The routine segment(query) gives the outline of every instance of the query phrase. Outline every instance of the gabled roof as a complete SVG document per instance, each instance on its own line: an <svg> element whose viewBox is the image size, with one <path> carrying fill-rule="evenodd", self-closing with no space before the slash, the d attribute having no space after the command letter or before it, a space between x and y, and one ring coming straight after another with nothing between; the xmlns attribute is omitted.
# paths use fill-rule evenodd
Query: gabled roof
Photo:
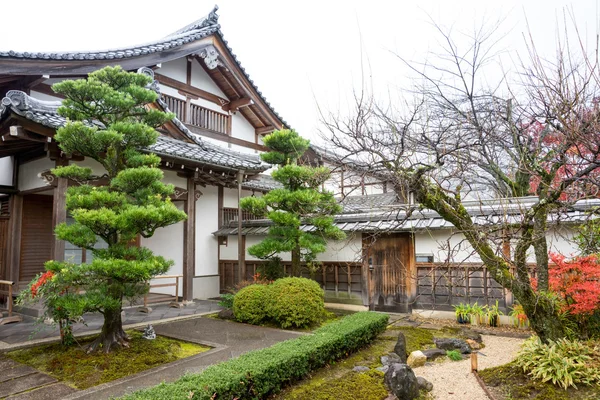
<svg viewBox="0 0 600 400"><path fill-rule="evenodd" d="M263 162L255 155L239 153L204 142L198 136L188 133L195 143L190 143L162 136L158 138L156 144L150 146L147 150L162 156L167 156L210 167L219 167L229 169L243 169L247 172L254 173L263 171L271 167ZM26 119L49 128L56 129L66 124L66 119L56 112L61 105L61 101L43 101L32 97L21 91L10 91L0 102L0 121L4 120L9 114L13 113Z"/></svg>
<svg viewBox="0 0 600 400"><path fill-rule="evenodd" d="M271 126L278 129L282 126L289 127L288 123L277 113L255 84L223 37L218 20L217 5L213 10L206 16L163 38L147 43L133 46L97 51L34 52L8 51L0 51L0 86L6 86L36 75L40 76L48 74L53 76L68 75L83 75L108 65L120 65L127 70L136 70L143 67L148 67L190 55L196 55L203 59L209 71L219 71L224 74L231 74L229 66L241 72L245 81L263 104L265 112L270 115L263 124L259 123L254 127ZM222 43L233 63L223 63L227 57L216 50L217 43L210 36L216 37ZM255 104L248 107L254 110L250 113L242 108L242 113L251 120L256 113L261 114Z"/></svg>

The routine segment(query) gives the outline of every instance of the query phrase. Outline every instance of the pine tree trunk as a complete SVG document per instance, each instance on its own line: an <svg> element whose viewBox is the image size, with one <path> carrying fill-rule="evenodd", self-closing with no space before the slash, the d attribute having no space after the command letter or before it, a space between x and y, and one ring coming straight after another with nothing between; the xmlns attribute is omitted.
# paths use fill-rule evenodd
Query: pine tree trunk
<svg viewBox="0 0 600 400"><path fill-rule="evenodd" d="M292 251L292 255L291 253L292 259L291 258L292 265L291 269L292 271L292 276L296 276L294 277L300 276L300 247L298 244Z"/></svg>
<svg viewBox="0 0 600 400"><path fill-rule="evenodd" d="M108 353L115 347L129 347L129 338L124 331L122 325L121 308L113 310L108 308L104 312L104 323L99 337L88 347L87 352L90 353L101 349L103 352Z"/></svg>

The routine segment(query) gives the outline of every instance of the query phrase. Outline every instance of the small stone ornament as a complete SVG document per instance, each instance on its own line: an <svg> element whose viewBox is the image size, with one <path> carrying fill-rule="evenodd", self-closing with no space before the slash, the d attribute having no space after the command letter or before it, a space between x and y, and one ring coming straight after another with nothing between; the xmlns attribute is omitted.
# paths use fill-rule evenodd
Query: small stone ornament
<svg viewBox="0 0 600 400"><path fill-rule="evenodd" d="M150 323L145 329L144 327L144 332L142 336L145 339L152 340L156 339L156 333L152 325Z"/></svg>

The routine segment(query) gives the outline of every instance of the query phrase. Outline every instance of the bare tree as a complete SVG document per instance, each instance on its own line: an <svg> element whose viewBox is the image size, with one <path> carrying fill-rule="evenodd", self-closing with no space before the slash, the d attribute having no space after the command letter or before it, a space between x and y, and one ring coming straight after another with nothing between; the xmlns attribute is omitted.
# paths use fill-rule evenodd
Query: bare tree
<svg viewBox="0 0 600 400"><path fill-rule="evenodd" d="M538 53L531 37L527 37L528 55L518 64L518 79L510 81L503 74L493 86L485 80L484 68L496 58L498 25L477 30L468 37L468 46L462 49L452 34L433 23L441 38L442 51L425 62L412 62L398 56L419 78L418 83L408 91L401 104L383 104L364 91L357 92L351 116L346 118L323 114L324 136L343 157L352 157L373 170L386 171L399 194L412 193L416 203L437 213L461 232L497 282L511 291L524 308L533 328L543 341L565 336L565 328L558 317L560 310L548 289L548 222L550 217L568 209L578 200L597 195L597 179L600 168L600 126L599 85L597 63L583 51L570 49L567 36L558 43L556 55L551 61L543 59ZM536 195L533 205L526 208L496 209L495 213L505 215L504 221L487 228L478 223L465 207L464 198L510 198ZM498 252L498 239L510 241L512 254ZM529 264L527 254L532 248L536 260L533 266ZM531 275L537 277L537 290L531 285Z"/></svg>

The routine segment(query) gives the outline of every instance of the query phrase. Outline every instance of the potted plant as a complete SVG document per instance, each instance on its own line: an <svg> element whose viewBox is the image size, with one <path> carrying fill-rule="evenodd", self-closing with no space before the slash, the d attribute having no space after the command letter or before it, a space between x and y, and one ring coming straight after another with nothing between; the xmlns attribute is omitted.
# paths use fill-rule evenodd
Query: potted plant
<svg viewBox="0 0 600 400"><path fill-rule="evenodd" d="M458 323L461 324L468 324L470 319L469 317L469 313L471 308L469 304L465 304L461 303L459 305L455 306L454 306L456 318Z"/></svg>
<svg viewBox="0 0 600 400"><path fill-rule="evenodd" d="M483 324L484 314L485 316L487 305L480 306L476 301L470 308L470 323L475 326Z"/></svg>
<svg viewBox="0 0 600 400"><path fill-rule="evenodd" d="M499 300L496 300L495 305L492 305L487 307L486 318L489 325L489 326L493 327L497 327L499 324L499 316L504 314L499 310L498 301Z"/></svg>
<svg viewBox="0 0 600 400"><path fill-rule="evenodd" d="M523 306L519 304L514 304L511 311L509 315L512 319L515 326L521 329L526 329L529 327L529 323L528 318L524 311Z"/></svg>

